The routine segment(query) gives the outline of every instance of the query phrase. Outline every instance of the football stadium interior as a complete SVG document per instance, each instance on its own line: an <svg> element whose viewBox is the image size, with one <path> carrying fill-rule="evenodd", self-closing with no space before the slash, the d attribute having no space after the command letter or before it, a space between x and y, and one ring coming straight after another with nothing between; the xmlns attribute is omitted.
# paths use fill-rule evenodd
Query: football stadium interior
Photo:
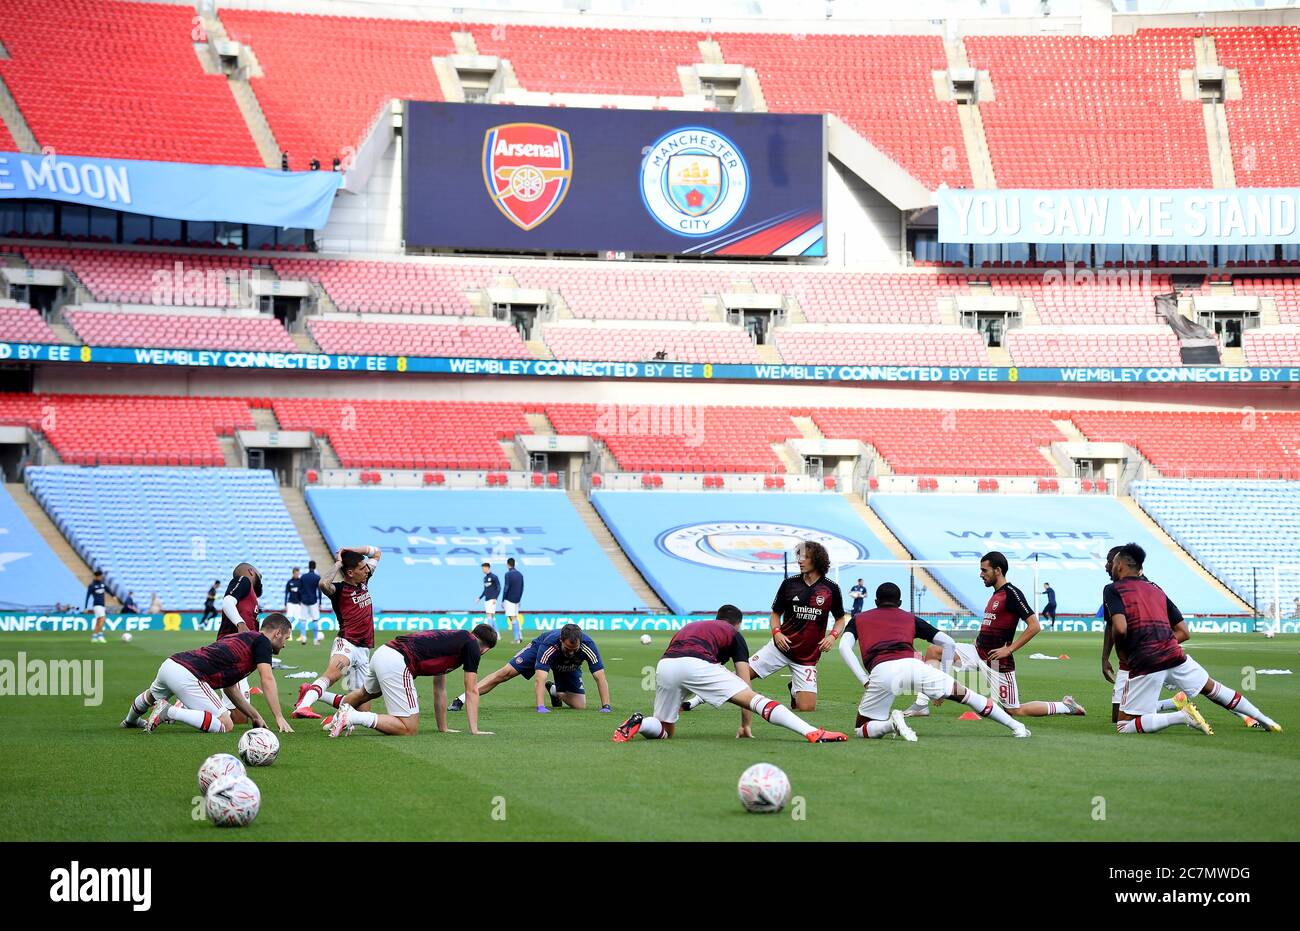
<svg viewBox="0 0 1300 931"><path fill-rule="evenodd" d="M133 678L108 682L105 708L75 708L98 759L126 781L114 715L169 652L205 643L204 599L246 561L262 574L262 612L280 610L291 570L314 560L325 576L343 545L377 545L385 558L372 586L378 640L415 629L467 629L483 617L481 564L516 559L526 578L523 639L577 621L615 658L615 719L637 708L640 673L679 626L735 603L753 648L767 640L770 601L804 539L825 544L840 588L898 582L905 607L969 641L986 609L979 557L1000 550L1037 611L1050 582L1059 615L1024 683L1097 692L1087 726L1040 721L1034 738L1071 731L1078 745L1033 759L1067 782L1117 742L1097 666L1108 548L1137 541L1215 668L1288 665L1300 619L1300 227L1294 213L1300 181L1300 11L1286 4L983 0L914 3L652 3L561 0L451 7L377 0L0 0L0 655L134 656ZM1277 784L1268 806L1240 803L1170 823L1155 809L1131 809L1110 838L1295 838L1297 751L1218 721L1219 740ZM593 800L589 820L536 822L559 838L784 838L779 830L715 817L705 792L667 818L608 825L615 798ZM151 812L132 827L66 805L57 829L30 792L4 776L2 838L196 838ZM1099 200L1115 214L1148 194L1222 206L1209 231L1104 237L1087 217ZM998 195L993 218L1006 228L1012 192L1062 194L1051 231L954 236L945 207L975 193ZM810 839L986 837L984 830L896 812L853 834L825 809ZM1085 815L1056 815L1049 790L997 838L1098 839ZM613 720L575 713L563 733L602 768ZM273 807L273 783L257 826L279 839L309 837L310 808ZM106 582L110 646L90 648L86 592L97 570ZM535 726L527 696L498 726L492 766L515 768L507 736ZM826 713L850 719L857 687L828 653ZM754 762L723 723L709 731L723 775ZM801 770L766 731L765 753L807 784L832 784L834 768ZM1260 705L1300 711L1293 683L1261 678ZM283 662L323 669L329 643L286 647ZM1163 741L1165 771L1192 772L1182 738ZM444 836L377 820L372 839ZM445 776L480 771L470 748L448 754ZM486 838L493 828L464 816L457 837ZM285 764L315 729L283 738ZM903 763L898 780L931 779L921 763ZM933 744L968 733L941 719ZM48 742L35 727L11 739Z"/></svg>

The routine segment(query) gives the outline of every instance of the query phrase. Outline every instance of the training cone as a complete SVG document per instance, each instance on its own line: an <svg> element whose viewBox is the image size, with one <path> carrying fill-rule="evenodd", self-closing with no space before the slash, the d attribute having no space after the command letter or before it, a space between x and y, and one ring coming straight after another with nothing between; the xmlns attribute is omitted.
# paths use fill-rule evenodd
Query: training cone
<svg viewBox="0 0 1300 931"><path fill-rule="evenodd" d="M1066 654L1061 654L1059 657L1060 660L1068 660L1070 657Z"/></svg>
<svg viewBox="0 0 1300 931"><path fill-rule="evenodd" d="M980 720L980 715L973 711L967 711L959 716L958 720Z"/></svg>

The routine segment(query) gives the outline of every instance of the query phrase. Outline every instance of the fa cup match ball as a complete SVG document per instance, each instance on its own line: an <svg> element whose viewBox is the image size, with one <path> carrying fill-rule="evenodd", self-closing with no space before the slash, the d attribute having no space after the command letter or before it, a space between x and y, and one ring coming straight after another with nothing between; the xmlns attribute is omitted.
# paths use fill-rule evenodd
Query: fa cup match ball
<svg viewBox="0 0 1300 931"><path fill-rule="evenodd" d="M210 820L219 827L241 827L253 822L260 809L260 791L254 782L245 775L225 776L210 785L205 800L206 811Z"/></svg>
<svg viewBox="0 0 1300 931"><path fill-rule="evenodd" d="M208 757L200 767L198 773L198 783L201 793L206 794L211 785L219 780L228 776L242 776L246 775L245 767L239 759L229 753L219 753Z"/></svg>
<svg viewBox="0 0 1300 931"><path fill-rule="evenodd" d="M244 733L238 743L238 756L247 766L270 766L277 757L279 749L279 741L275 734L265 728L253 728Z"/></svg>
<svg viewBox="0 0 1300 931"><path fill-rule="evenodd" d="M752 813L776 813L782 810L790 798L791 790L788 778L782 770L772 764L758 763L744 771L739 780L738 793L742 804L746 810Z"/></svg>
<svg viewBox="0 0 1300 931"><path fill-rule="evenodd" d="M640 642L644 645L648 645L653 641L649 634L643 634L640 638Z"/></svg>
<svg viewBox="0 0 1300 931"><path fill-rule="evenodd" d="M121 635L121 640L128 643L132 641L133 638L131 632L123 632Z"/></svg>

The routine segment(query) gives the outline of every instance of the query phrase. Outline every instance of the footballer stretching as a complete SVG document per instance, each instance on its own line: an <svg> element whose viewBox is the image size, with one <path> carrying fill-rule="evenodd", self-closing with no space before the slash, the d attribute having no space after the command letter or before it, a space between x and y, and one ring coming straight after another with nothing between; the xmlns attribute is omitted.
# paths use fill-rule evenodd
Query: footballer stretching
<svg viewBox="0 0 1300 931"><path fill-rule="evenodd" d="M279 653L290 636L291 624L282 614L273 613L264 620L259 631L243 631L228 635L205 647L175 654L163 662L152 685L134 699L122 726L128 728L139 727L150 733L170 719L209 733L232 732L235 725L231 712L224 707L219 691L256 727L266 727L265 721L241 692L240 683L254 671L258 672L264 693L281 733L291 733L292 729L280 710L276 685L272 670L272 656ZM171 707L167 700L173 697L180 699L184 707Z"/></svg>
<svg viewBox="0 0 1300 931"><path fill-rule="evenodd" d="M690 691L715 708L731 702L741 708L741 722L737 738L751 738L751 712L757 712L768 722L792 730L814 743L844 741L848 735L814 727L777 702L755 692L750 688L749 649L740 631L742 615L737 606L725 605L718 610L716 619L688 623L674 634L656 670L656 694L653 717L636 712L614 731L613 742L626 743L639 733L648 739L670 739L673 735L684 698ZM736 671L731 673L723 664L732 660Z"/></svg>

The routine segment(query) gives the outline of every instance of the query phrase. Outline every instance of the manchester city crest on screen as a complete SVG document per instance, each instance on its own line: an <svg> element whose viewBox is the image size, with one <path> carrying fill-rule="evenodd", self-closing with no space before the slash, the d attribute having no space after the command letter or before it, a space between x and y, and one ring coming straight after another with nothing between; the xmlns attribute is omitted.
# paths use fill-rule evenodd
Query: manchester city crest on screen
<svg viewBox="0 0 1300 931"><path fill-rule="evenodd" d="M844 536L815 528L770 522L715 521L678 526L661 533L655 542L660 551L677 559L705 566L749 573L780 573L797 570L797 563L788 557L803 540L814 540L826 547L833 563L866 559L869 555L865 548Z"/></svg>
<svg viewBox="0 0 1300 931"><path fill-rule="evenodd" d="M649 146L641 167L641 190L646 209L659 224L677 235L688 237L707 237L726 229L742 212L749 197L749 171L743 152L729 139L720 133L703 127L687 126L666 133Z"/></svg>
<svg viewBox="0 0 1300 931"><path fill-rule="evenodd" d="M513 123L492 127L485 132L483 152L483 173L488 192L497 208L514 224L525 231L534 229L551 217L564 201L572 182L573 153L569 133L551 126L534 123Z"/></svg>

